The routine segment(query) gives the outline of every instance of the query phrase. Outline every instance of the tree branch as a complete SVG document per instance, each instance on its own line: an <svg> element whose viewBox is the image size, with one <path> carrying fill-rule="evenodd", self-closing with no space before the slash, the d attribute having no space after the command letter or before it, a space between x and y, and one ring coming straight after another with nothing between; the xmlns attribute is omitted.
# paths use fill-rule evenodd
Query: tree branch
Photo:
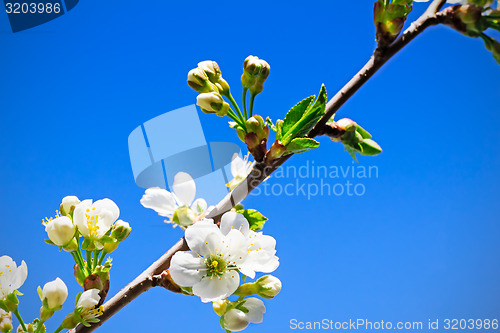
<svg viewBox="0 0 500 333"><path fill-rule="evenodd" d="M423 15L416 21L397 39L384 49L377 48L368 62L327 104L325 114L307 136L314 137L323 133L323 128L326 123L345 102L366 82L394 55L428 27L444 22L444 14L436 12L441 9L446 0L434 0ZM126 305L153 286L160 285L174 292L180 292L171 284L158 282L159 276L169 268L172 256L178 251L184 251L189 250L184 237L170 249L140 275L104 304L103 312L99 322L88 327L79 324L72 332L85 333L92 332ZM246 179L231 192L206 216L218 221L222 215L248 196L250 192L260 184L292 155L288 155L279 159L271 167L262 163L257 163Z"/></svg>

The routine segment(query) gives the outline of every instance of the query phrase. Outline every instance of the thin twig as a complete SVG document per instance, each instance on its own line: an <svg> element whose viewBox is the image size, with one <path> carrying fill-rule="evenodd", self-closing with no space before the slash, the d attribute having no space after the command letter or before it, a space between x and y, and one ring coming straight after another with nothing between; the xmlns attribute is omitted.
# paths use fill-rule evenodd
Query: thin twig
<svg viewBox="0 0 500 333"><path fill-rule="evenodd" d="M428 27L444 21L444 15L438 12L447 0L434 0L423 15L416 21L397 39L390 45L384 49L377 49L364 67L327 103L325 115L311 131L307 136L314 137L322 132L322 128L341 106L384 64L394 55ZM183 237L170 249L140 275L104 304L103 312L99 322L88 327L79 324L73 331L80 333L92 332L126 305L138 296L152 287L159 284L154 280L169 268L172 256L178 251L187 251L188 247ZM223 199L219 203L210 213L207 217L218 221L222 215L247 197L251 191L261 183L292 155L286 155L271 166L267 166L263 163L256 164L251 173L247 176L246 180L241 183Z"/></svg>

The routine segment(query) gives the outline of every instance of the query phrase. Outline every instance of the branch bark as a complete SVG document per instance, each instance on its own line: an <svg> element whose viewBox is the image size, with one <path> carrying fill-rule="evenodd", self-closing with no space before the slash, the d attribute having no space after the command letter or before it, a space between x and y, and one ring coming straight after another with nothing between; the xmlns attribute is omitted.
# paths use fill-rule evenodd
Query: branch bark
<svg viewBox="0 0 500 333"><path fill-rule="evenodd" d="M408 28L402 35L386 48L377 48L370 59L362 69L327 103L325 115L311 131L308 136L312 138L323 133L323 128L326 123L347 100L385 64L388 60L428 27L445 21L445 14L439 11L447 0L434 0L423 15ZM86 333L92 332L99 327L116 313L142 293L157 285L161 285L172 291L177 292L174 287L170 287L157 281L159 276L169 268L172 256L178 251L185 251L189 249L183 237L171 248L155 262L124 288L105 303L103 307L103 312L99 322L87 327L80 324L70 332ZM261 162L256 165L245 181L241 183L221 201L206 217L218 221L222 215L248 196L250 192L260 184L292 155L288 155L281 158L270 167Z"/></svg>

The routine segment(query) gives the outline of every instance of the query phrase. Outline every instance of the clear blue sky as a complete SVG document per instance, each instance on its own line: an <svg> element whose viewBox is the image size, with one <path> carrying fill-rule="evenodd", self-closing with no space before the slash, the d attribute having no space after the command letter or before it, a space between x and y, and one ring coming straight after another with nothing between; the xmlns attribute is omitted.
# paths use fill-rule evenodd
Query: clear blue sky
<svg viewBox="0 0 500 333"><path fill-rule="evenodd" d="M1 212L0 253L28 262L29 278L22 288L21 311L28 321L40 313L36 287L61 276L69 287L68 311L79 288L72 276L72 257L44 243L43 217L52 215L64 195L76 195L82 198L111 198L121 207L121 217L132 225L133 233L114 255L110 295L117 292L181 237L181 231L163 224L161 218L138 203L144 191L135 185L128 155L127 136L142 123L165 112L194 103L196 95L185 83L187 72L201 60L216 59L239 100L239 79L243 60L251 53L267 60L272 68L263 94L256 99L257 113L279 118L300 99L316 93L324 82L331 96L365 63L375 46L371 1L327 1L310 2L186 2L82 1L66 15L31 30L12 34L5 13L0 13L0 143L0 204ZM376 166L379 175L370 179L354 178L350 182L364 184L364 196L317 195L308 200L303 195L250 197L244 205L261 210L270 219L264 231L276 237L281 265L275 273L283 282L283 292L274 300L266 301L267 311L263 324L250 326L247 332L288 332L290 319L305 321L358 319L426 322L430 318L498 318L500 314L500 228L499 221L500 151L498 143L500 84L500 68L479 40L469 39L445 27L431 28L395 57L338 112L338 117L351 117L370 131L385 150L380 156L360 159L360 167ZM218 318L209 306L192 297L176 295L158 288L147 292L104 325L99 332L177 332L218 331ZM291 158L286 165L353 166L351 159L341 146L321 137L319 150ZM207 141L240 141L220 118L200 114ZM268 185L295 183L295 179L273 177ZM414 20L425 4L419 4L409 18ZM58 326L57 319L48 323L49 332ZM333 185L349 179L324 179ZM298 180L319 184L320 178ZM63 319L66 309L54 316Z"/></svg>

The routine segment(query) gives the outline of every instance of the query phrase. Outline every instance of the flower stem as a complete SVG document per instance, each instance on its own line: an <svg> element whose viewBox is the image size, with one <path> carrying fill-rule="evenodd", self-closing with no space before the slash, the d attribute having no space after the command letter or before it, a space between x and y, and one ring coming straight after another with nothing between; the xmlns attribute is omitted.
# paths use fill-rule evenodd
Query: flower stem
<svg viewBox="0 0 500 333"><path fill-rule="evenodd" d="M87 262L87 267L89 272L87 273L91 274L92 270L92 252L87 250L86 252Z"/></svg>
<svg viewBox="0 0 500 333"><path fill-rule="evenodd" d="M99 254L100 251L94 251L93 254L93 270L95 270L97 266Z"/></svg>
<svg viewBox="0 0 500 333"><path fill-rule="evenodd" d="M231 103L235 109L239 117L242 121L245 120L247 119L245 118L244 118L238 105L234 99L232 95L233 94L229 94L228 98Z"/></svg>
<svg viewBox="0 0 500 333"><path fill-rule="evenodd" d="M37 328L34 333L38 333L40 332L42 327L44 323L44 321L40 320L38 324Z"/></svg>
<svg viewBox="0 0 500 333"><path fill-rule="evenodd" d="M23 320L20 314L18 309L16 307L15 311L12 311L20 323L20 324L25 332L26 330L27 332L27 329Z"/></svg>
<svg viewBox="0 0 500 333"><path fill-rule="evenodd" d="M229 118L236 122L244 131L245 129L245 128L244 124L241 119L240 119L237 117L232 109L229 109L228 114L227 114Z"/></svg>
<svg viewBox="0 0 500 333"><path fill-rule="evenodd" d="M76 263L80 268L80 269L85 270L85 267L79 255L79 251L74 251L70 253L73 257ZM81 253L80 254L81 256Z"/></svg>
<svg viewBox="0 0 500 333"><path fill-rule="evenodd" d="M63 328L62 323L54 332L54 333L58 333L64 329L64 326Z"/></svg>
<svg viewBox="0 0 500 333"><path fill-rule="evenodd" d="M103 250L100 257L98 261L98 265L101 265L104 259L107 254L108 253L104 250Z"/></svg>
<svg viewBox="0 0 500 333"><path fill-rule="evenodd" d="M250 101L249 112L249 117L252 117L253 113L253 108L254 102L256 95L257 94L251 93Z"/></svg>
<svg viewBox="0 0 500 333"><path fill-rule="evenodd" d="M246 97L248 88L244 87L243 90L243 95L242 100L244 113L245 115L245 119L248 119L248 117L246 105Z"/></svg>

